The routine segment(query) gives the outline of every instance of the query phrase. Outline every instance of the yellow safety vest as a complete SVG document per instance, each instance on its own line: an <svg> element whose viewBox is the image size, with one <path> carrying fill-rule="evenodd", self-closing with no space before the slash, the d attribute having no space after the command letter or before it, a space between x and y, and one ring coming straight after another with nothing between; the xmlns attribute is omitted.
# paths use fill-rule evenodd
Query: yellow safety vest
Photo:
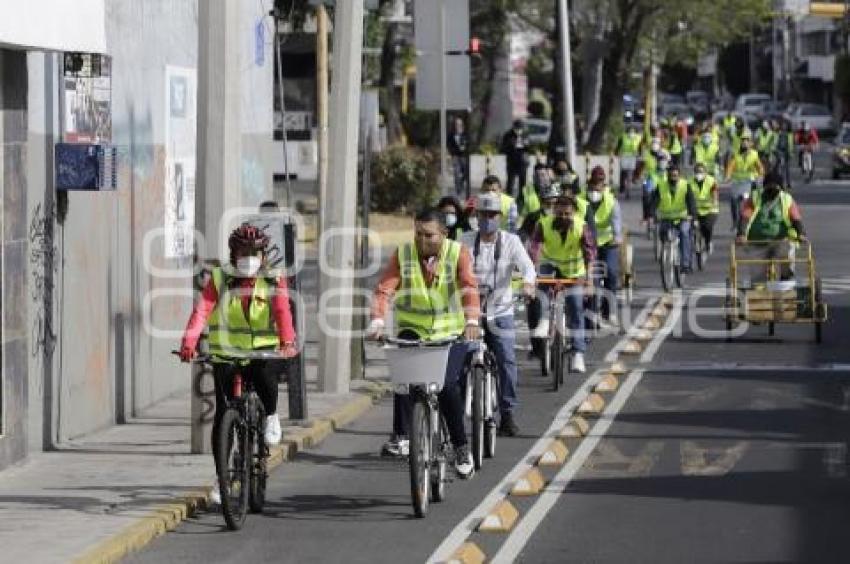
<svg viewBox="0 0 850 564"><path fill-rule="evenodd" d="M566 234L565 239L554 227L554 216L547 216L540 220L543 237L542 256L544 261L555 266L564 278L579 278L585 276L586 268L581 243L581 239L585 223L580 217L574 217L572 225Z"/></svg>
<svg viewBox="0 0 850 564"><path fill-rule="evenodd" d="M672 131L669 139L668 140L667 149L671 155L679 155L683 152L681 141L678 135L675 131Z"/></svg>
<svg viewBox="0 0 850 564"><path fill-rule="evenodd" d="M760 129L757 135L757 145L759 151L764 152L772 151L776 143L777 137L776 133L774 131L770 130L766 132Z"/></svg>
<svg viewBox="0 0 850 564"><path fill-rule="evenodd" d="M666 180L660 183L658 187L659 195L660 199L657 211L660 219L665 220L671 220L684 219L688 216L687 201L687 195L689 188L688 183L685 179L680 178L677 183L674 194L671 190L670 182Z"/></svg>
<svg viewBox="0 0 850 564"><path fill-rule="evenodd" d="M615 198L609 193L605 193L594 215L596 231L597 245L601 247L610 244L614 240L613 217L613 212L616 202Z"/></svg>
<svg viewBox="0 0 850 564"><path fill-rule="evenodd" d="M643 172L647 178L651 177L657 170L657 160L652 154L650 150L645 150L642 156L642 160L644 164Z"/></svg>
<svg viewBox="0 0 850 564"><path fill-rule="evenodd" d="M716 179L711 175L706 175L701 187L695 177L690 180L690 184L696 200L698 214L702 216L713 213L719 213L719 202L715 200L713 193L713 189L716 183Z"/></svg>
<svg viewBox="0 0 850 564"><path fill-rule="evenodd" d="M422 340L440 340L460 335L464 331L465 322L457 274L461 243L446 239L442 246L436 267L436 273L431 288L426 285L415 244L411 242L399 247L397 253L400 268L401 282L394 300L396 330L412 329Z"/></svg>
<svg viewBox="0 0 850 564"><path fill-rule="evenodd" d="M523 208L521 212L523 216L536 212L541 208L541 203L536 189L533 184L528 184L523 189Z"/></svg>
<svg viewBox="0 0 850 564"><path fill-rule="evenodd" d="M639 133L624 133L621 138L620 149L620 156L637 156L642 137Z"/></svg>
<svg viewBox="0 0 850 564"><path fill-rule="evenodd" d="M695 156L695 164L701 163L709 167L713 167L716 163L716 158L719 151L719 145L713 142L706 147L701 141L694 146Z"/></svg>
<svg viewBox="0 0 850 564"><path fill-rule="evenodd" d="M787 239L797 239L798 235L792 224L790 211L794 201L792 196L783 190L779 195L783 222L786 228ZM753 212L746 229L747 238L749 238L749 234L752 227L759 215L762 209L762 203L761 190L757 190L752 193L751 197L753 204Z"/></svg>
<svg viewBox="0 0 850 564"><path fill-rule="evenodd" d="M508 229L509 225L509 220L510 210L512 206L515 202L514 198L508 195L509 194L499 193L500 197L501 209L501 229Z"/></svg>
<svg viewBox="0 0 850 564"><path fill-rule="evenodd" d="M733 154L734 170L731 178L736 181L751 180L755 180L758 174L759 156L757 151L750 149L744 156L738 151Z"/></svg>
<svg viewBox="0 0 850 564"><path fill-rule="evenodd" d="M585 197L580 194L575 197L576 203L576 215L583 220L587 217L587 210L589 205L589 201Z"/></svg>
<svg viewBox="0 0 850 564"><path fill-rule="evenodd" d="M254 283L247 319L242 304L242 293L237 289L229 289L231 277L226 276L221 268L217 267L212 270L212 281L218 296L218 301L209 320L209 350L211 355L218 358L239 356L244 353L260 349L276 348L279 344L279 339L271 312L271 298L270 283L264 278L257 278Z"/></svg>

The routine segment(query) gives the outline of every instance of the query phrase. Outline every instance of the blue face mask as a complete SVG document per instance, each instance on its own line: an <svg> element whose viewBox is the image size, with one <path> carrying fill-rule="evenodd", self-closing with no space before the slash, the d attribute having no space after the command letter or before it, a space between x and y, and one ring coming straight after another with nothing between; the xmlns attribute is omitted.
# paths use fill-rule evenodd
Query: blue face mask
<svg viewBox="0 0 850 564"><path fill-rule="evenodd" d="M498 218L479 218L479 229L481 233L489 235L495 233L499 228L499 222Z"/></svg>

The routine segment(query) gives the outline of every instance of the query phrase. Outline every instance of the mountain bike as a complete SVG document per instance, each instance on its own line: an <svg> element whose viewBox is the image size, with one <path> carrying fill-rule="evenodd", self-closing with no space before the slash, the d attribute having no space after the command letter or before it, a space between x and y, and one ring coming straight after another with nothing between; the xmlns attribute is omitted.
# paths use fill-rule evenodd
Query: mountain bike
<svg viewBox="0 0 850 564"><path fill-rule="evenodd" d="M231 364L235 369L231 383L232 392L213 439L215 443L216 466L219 470L218 480L221 497L221 510L228 529L239 530L244 523L248 510L254 513L262 512L265 501L269 450L264 439L265 410L250 377L246 377L240 369L249 360L278 360L282 358L277 351L255 351L228 358L216 357L214 362ZM213 356L204 354L195 358L192 362L203 363L213 362ZM179 355L179 351L172 352Z"/></svg>

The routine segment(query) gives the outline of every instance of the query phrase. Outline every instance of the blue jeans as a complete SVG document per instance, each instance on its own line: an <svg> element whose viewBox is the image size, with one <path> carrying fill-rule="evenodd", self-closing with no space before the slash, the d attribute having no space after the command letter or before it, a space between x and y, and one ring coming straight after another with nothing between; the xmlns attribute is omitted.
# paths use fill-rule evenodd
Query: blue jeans
<svg viewBox="0 0 850 564"><path fill-rule="evenodd" d="M511 413L518 403L516 391L517 381L517 370L515 350L516 337L514 327L514 319L512 314L486 321L485 330L485 343L494 354L499 366L499 376L500 390L499 407L502 414Z"/></svg>
<svg viewBox="0 0 850 564"><path fill-rule="evenodd" d="M560 292L565 301L567 324L572 341L572 349L576 352L586 352L586 347L584 321L584 299L583 290L579 285ZM535 299L529 306L529 328L534 329L543 315L548 315L548 304L539 299ZM562 277L557 268L549 264L544 263L539 266L539 274L544 277Z"/></svg>
<svg viewBox="0 0 850 564"><path fill-rule="evenodd" d="M666 220L661 220L660 229L661 241L665 242L668 241L670 229L678 230L679 236L680 264L683 269L687 270L691 269L692 245L691 233L692 225L691 220L681 220L678 224L674 221Z"/></svg>
<svg viewBox="0 0 850 564"><path fill-rule="evenodd" d="M456 447L465 445L467 441L464 426L464 417L463 374L471 344L464 342L460 342L452 345L447 363L444 387L438 395L440 410L446 421L452 444ZM394 394L393 415L393 435L397 437L409 437L409 433L413 404L410 394Z"/></svg>
<svg viewBox="0 0 850 564"><path fill-rule="evenodd" d="M618 292L620 259L619 246L615 244L609 244L604 246L598 247L598 259L605 264L606 268L604 277L596 282L599 286L604 281L605 289L612 295L610 299L616 299L612 296ZM608 318L612 312L616 312L616 303L610 303L607 294L595 301L596 305ZM605 303L600 303L604 299Z"/></svg>

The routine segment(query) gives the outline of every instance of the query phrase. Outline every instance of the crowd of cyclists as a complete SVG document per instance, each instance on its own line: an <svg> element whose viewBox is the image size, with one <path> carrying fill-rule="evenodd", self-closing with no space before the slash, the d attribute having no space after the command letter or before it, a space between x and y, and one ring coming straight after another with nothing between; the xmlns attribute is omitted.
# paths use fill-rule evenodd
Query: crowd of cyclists
<svg viewBox="0 0 850 564"><path fill-rule="evenodd" d="M620 253L626 232L620 201L638 186L642 197L642 222L648 227L656 226L661 239L677 233L683 275L692 271L692 231L697 228L711 253L719 211L721 185L730 185L732 230L740 241L757 232L759 240L805 238L799 209L790 195L789 165L796 149L799 166L818 145L817 133L806 125L796 132L767 120L754 132L732 115L719 123L705 122L696 129L696 142L688 149L674 124L663 122L641 134L635 126L628 127L616 148L624 167L616 188L602 167L592 168L584 184L567 159L538 160L529 185L518 187L516 199L504 189L500 177L486 176L478 193L464 203L450 195L415 215L413 237L392 254L375 286L367 338L375 340L385 335L428 341L458 337L452 348L438 401L455 454L455 470L460 477L469 478L474 472L464 421L463 388L471 344L484 340L498 363L499 434L507 437L519 435L515 314L524 307L531 339L530 355L540 360L542 374L548 369L544 346L551 333L546 311L549 294L540 290L541 278L580 281L563 292L564 330L569 334L572 372L586 372L585 354L592 331L619 326ZM221 359L214 372L217 404L228 402L233 369L224 342L231 352L276 349L286 358L296 354L296 340L284 282L263 272L270 239L260 229L244 224L230 235L230 263L213 269L190 320L180 350L181 360L192 361L203 326L209 321L213 357ZM274 372L282 370L268 361L251 361L240 368L255 375L267 418L265 443L276 444L281 435L273 389ZM395 394L391 438L382 446L383 455L406 456L409 450L410 397ZM393 310L394 328L385 327L389 311ZM485 296L478 294L483 283L491 289Z"/></svg>

